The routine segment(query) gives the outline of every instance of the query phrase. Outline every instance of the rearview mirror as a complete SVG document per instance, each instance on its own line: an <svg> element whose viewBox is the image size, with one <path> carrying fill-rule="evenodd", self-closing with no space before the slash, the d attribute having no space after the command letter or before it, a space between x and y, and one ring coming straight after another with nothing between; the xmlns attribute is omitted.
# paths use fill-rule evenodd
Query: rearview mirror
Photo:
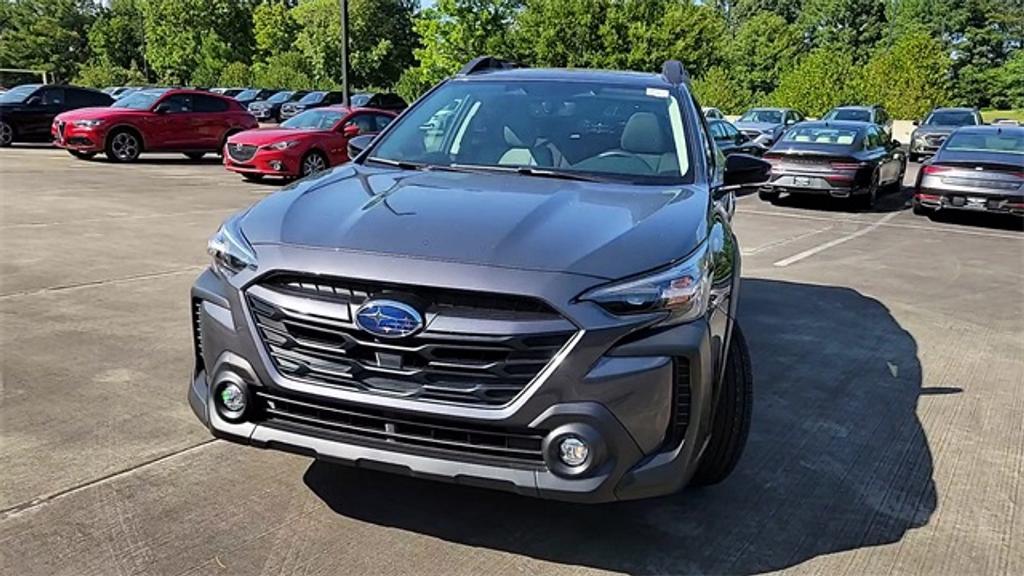
<svg viewBox="0 0 1024 576"><path fill-rule="evenodd" d="M359 135L354 137L349 140L347 146L349 160L354 159L366 149L372 142L374 138L374 135L367 134L365 135Z"/></svg>
<svg viewBox="0 0 1024 576"><path fill-rule="evenodd" d="M753 192L768 181L771 170L771 164L755 156L744 154L732 154L726 158L723 185L716 190L716 195L731 191L746 191Z"/></svg>

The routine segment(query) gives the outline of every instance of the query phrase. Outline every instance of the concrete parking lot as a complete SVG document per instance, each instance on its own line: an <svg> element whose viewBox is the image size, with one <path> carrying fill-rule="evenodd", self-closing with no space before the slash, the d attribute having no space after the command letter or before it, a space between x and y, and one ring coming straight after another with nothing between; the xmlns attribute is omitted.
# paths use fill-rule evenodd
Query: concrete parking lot
<svg viewBox="0 0 1024 576"><path fill-rule="evenodd" d="M34 146L0 150L0 572L13 575L208 574L734 574L1023 574L1024 570L1024 240L1019 221L978 217L931 221L906 210L906 193L885 198L874 213L851 212L832 202L786 202L774 207L750 196L740 200L735 224L745 256L741 320L752 350L756 389L752 435L737 472L723 485L650 501L582 507L315 463L305 458L213 441L192 415L185 398L190 362L188 287L207 261L204 242L224 217L274 191L274 186L247 184L212 160L195 164L180 156L150 157L133 166L77 161L61 151Z"/></svg>

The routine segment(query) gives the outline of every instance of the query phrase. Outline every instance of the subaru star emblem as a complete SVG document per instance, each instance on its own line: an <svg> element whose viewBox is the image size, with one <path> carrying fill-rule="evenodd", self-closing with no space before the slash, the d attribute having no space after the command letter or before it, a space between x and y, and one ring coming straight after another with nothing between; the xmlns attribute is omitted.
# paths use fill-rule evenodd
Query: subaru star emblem
<svg viewBox="0 0 1024 576"><path fill-rule="evenodd" d="M412 307L402 302L381 299L367 301L356 311L356 323L359 328L378 337L389 338L400 338L410 336L423 328L423 316Z"/></svg>

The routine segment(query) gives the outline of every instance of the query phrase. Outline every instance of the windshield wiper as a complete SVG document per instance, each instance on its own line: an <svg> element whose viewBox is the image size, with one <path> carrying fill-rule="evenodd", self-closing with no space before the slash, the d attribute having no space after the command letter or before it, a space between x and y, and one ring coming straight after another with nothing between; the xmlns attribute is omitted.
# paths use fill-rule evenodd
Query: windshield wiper
<svg viewBox="0 0 1024 576"><path fill-rule="evenodd" d="M423 164L405 161L400 161L377 157L369 157L365 161L373 162L408 170L421 170L427 167Z"/></svg>
<svg viewBox="0 0 1024 576"><path fill-rule="evenodd" d="M608 179L571 172L537 167L525 166L505 166L483 165L452 164L448 166L439 168L450 168L462 171L487 171L494 172L511 173L528 176L563 179L568 180L594 182L608 182Z"/></svg>

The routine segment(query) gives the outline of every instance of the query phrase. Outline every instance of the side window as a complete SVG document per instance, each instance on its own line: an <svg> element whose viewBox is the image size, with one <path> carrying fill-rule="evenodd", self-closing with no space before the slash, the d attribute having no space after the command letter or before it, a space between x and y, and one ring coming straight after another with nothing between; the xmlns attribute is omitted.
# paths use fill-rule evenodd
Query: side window
<svg viewBox="0 0 1024 576"><path fill-rule="evenodd" d="M381 131L392 122L394 118L390 116L382 115L375 115L375 119L376 129L377 132Z"/></svg>
<svg viewBox="0 0 1024 576"><path fill-rule="evenodd" d="M341 92L330 92L324 97L324 102L328 104L340 104L343 100L343 96Z"/></svg>
<svg viewBox="0 0 1024 576"><path fill-rule="evenodd" d="M161 101L160 105L165 107L169 113L184 113L193 111L192 95L182 94L176 94L168 97Z"/></svg>
<svg viewBox="0 0 1024 576"><path fill-rule="evenodd" d="M697 113L701 137L709 173L713 173L714 168L718 163L718 158L717 154L721 154L718 150L716 146L712 146L712 139L709 133L708 124L702 113ZM691 96L691 102L697 111L702 110L695 97Z"/></svg>
<svg viewBox="0 0 1024 576"><path fill-rule="evenodd" d="M94 106L106 106L111 105L112 101L111 97L103 93L95 92L88 92L89 96L89 105Z"/></svg>
<svg viewBox="0 0 1024 576"><path fill-rule="evenodd" d="M877 131L874 127L869 127L867 130L867 149L872 150L881 147L881 140Z"/></svg>
<svg viewBox="0 0 1024 576"><path fill-rule="evenodd" d="M54 88L46 88L41 94L42 104L47 105L59 105L65 103L65 94L63 88Z"/></svg>
<svg viewBox="0 0 1024 576"><path fill-rule="evenodd" d="M731 124L723 122L721 125L726 134L727 138L730 140L735 140L739 135L739 131Z"/></svg>
<svg viewBox="0 0 1024 576"><path fill-rule="evenodd" d="M219 98L201 95L193 96L194 104L194 111L199 112L208 113L223 112L229 110L229 103Z"/></svg>
<svg viewBox="0 0 1024 576"><path fill-rule="evenodd" d="M376 132L376 125L375 116L368 114L359 114L349 119L345 124L345 126L355 125L359 127L359 133L364 134Z"/></svg>
<svg viewBox="0 0 1024 576"><path fill-rule="evenodd" d="M717 141L726 141L729 139L727 131L724 124L717 121L709 123L709 128L711 132L712 137Z"/></svg>

